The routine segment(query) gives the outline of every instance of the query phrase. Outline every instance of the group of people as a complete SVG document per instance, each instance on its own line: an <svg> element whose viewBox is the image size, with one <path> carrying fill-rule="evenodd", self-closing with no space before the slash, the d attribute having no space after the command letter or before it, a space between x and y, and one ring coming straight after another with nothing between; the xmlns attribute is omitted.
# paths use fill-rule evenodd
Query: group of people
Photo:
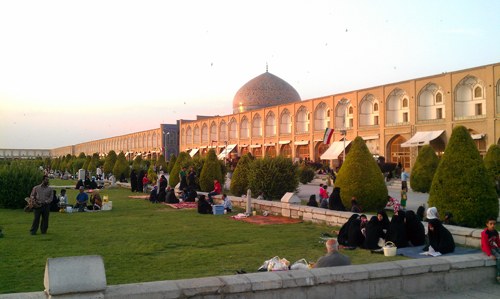
<svg viewBox="0 0 500 299"><path fill-rule="evenodd" d="M340 193L341 190L340 187L334 187L331 193L332 194L328 194L328 185L324 184L320 184L319 193L319 204L316 199L316 195L314 194L311 195L307 204L308 206L317 207L333 210L342 211L347 211L347 210L342 201ZM351 212L359 213L361 212L361 208L357 201L355 197L351 198Z"/></svg>
<svg viewBox="0 0 500 299"><path fill-rule="evenodd" d="M215 203L214 202L212 197L212 199L208 198L204 195L200 195L198 199L197 206L198 213L203 214L212 214L213 212L213 207ZM223 195L222 193L222 204L226 213L228 213L232 212L232 205L231 201L228 196L224 193Z"/></svg>
<svg viewBox="0 0 500 299"><path fill-rule="evenodd" d="M148 188L149 180L147 176L147 174L144 170L140 170L138 174L137 173L135 169L132 169L130 175L131 192L141 192L146 193L148 192Z"/></svg>

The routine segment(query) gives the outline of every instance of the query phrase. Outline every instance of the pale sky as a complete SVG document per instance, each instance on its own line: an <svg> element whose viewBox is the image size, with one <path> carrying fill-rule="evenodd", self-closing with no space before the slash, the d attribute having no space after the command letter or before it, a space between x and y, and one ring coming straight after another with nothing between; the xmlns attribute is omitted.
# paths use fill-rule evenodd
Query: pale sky
<svg viewBox="0 0 500 299"><path fill-rule="evenodd" d="M174 123L178 119L193 119L198 115L226 115L231 113L233 97L240 87L253 78L265 72L267 62L270 72L294 86L303 100L488 64L500 62L500 0L412 1L354 1L296 1L290 0L212 1L36 1L2 0L0 4L0 148L28 148L47 149L156 128L162 123Z"/></svg>

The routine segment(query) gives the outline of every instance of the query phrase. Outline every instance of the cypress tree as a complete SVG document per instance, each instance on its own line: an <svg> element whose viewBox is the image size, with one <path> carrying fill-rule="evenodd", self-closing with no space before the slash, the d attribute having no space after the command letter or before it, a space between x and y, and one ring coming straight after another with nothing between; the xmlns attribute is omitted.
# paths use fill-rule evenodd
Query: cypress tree
<svg viewBox="0 0 500 299"><path fill-rule="evenodd" d="M439 162L439 160L435 153L434 149L429 145L424 145L420 150L417 157L416 161L412 169L410 180L411 189L418 192L428 193L431 187L432 181Z"/></svg>
<svg viewBox="0 0 500 299"><path fill-rule="evenodd" d="M483 225L488 217L497 217L499 208L497 195L494 189L492 179L488 173L481 157L469 133L465 127L458 126L453 129L451 137L439 164L432 182L429 199L429 205L437 207L438 210L443 216L446 211L453 213L455 221L460 224L470 227L479 227Z"/></svg>
<svg viewBox="0 0 500 299"><path fill-rule="evenodd" d="M230 190L232 194L236 196L240 196L247 193L248 185L248 174L252 160L252 156L249 154L244 154L239 160L234 171L231 179Z"/></svg>
<svg viewBox="0 0 500 299"><path fill-rule="evenodd" d="M170 160L167 167L168 167L168 172L169 174L172 170L174 165L175 165L176 159L177 158L176 155L172 154L170 157Z"/></svg>
<svg viewBox="0 0 500 299"><path fill-rule="evenodd" d="M182 167L189 167L191 160L191 158L189 154L185 152L181 152L178 157L177 156L176 162L170 173L169 182L169 184L173 187L174 187L180 182L179 175L180 170L181 172Z"/></svg>
<svg viewBox="0 0 500 299"><path fill-rule="evenodd" d="M122 175L122 173L125 177L129 177L129 165L127 161L123 152L120 152L120 153L117 158L116 162L113 168L113 174L118 181Z"/></svg>
<svg viewBox="0 0 500 299"><path fill-rule="evenodd" d="M214 186L214 180L217 179L222 187L224 183L224 179L222 175L221 167L216 155L214 149L210 149L208 152L200 174L199 183L201 191L209 192L213 190Z"/></svg>
<svg viewBox="0 0 500 299"><path fill-rule="evenodd" d="M495 188L497 192L498 195L500 195L500 147L496 144L492 144L489 148L484 159L485 166L490 175L493 179Z"/></svg>
<svg viewBox="0 0 500 299"><path fill-rule="evenodd" d="M169 170L167 162L165 159L164 155L162 153L162 156L161 154L156 162L157 169L161 170L165 173L169 172Z"/></svg>
<svg viewBox="0 0 500 299"><path fill-rule="evenodd" d="M113 150L111 150L106 157L105 160L103 167L103 172L106 174L112 173L113 169L117 159L117 155L115 151Z"/></svg>
<svg viewBox="0 0 500 299"><path fill-rule="evenodd" d="M381 171L372 155L369 151L363 139L358 135L351 144L350 150L338 174L334 185L341 188L341 197L344 205L349 208L351 207L351 198L356 197L357 201L365 211L376 211L384 207L387 202L388 191Z"/></svg>

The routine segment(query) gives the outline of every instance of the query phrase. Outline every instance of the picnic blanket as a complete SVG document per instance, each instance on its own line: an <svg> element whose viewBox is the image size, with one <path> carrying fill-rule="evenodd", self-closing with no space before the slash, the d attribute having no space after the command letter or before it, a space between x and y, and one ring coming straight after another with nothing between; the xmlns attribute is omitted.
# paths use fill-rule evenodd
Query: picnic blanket
<svg viewBox="0 0 500 299"><path fill-rule="evenodd" d="M294 219L285 217L277 216L265 216L257 215L255 216L251 216L243 218L232 217L233 219L242 221L254 224L263 225L280 224L284 224L299 223L303 221L299 219Z"/></svg>
<svg viewBox="0 0 500 299"><path fill-rule="evenodd" d="M139 199L149 199L149 195L130 195L132 196L128 196L128 198Z"/></svg>
<svg viewBox="0 0 500 299"><path fill-rule="evenodd" d="M397 248L397 255L401 255L412 258L425 258L430 257L432 256L423 255L419 254L423 252L423 250L422 250L424 246L417 246L413 247ZM474 248L469 248L458 246L456 246L454 252L443 255L444 256L458 255L469 254L480 253L481 251L480 249Z"/></svg>
<svg viewBox="0 0 500 299"><path fill-rule="evenodd" d="M175 209L196 209L197 207L197 203L195 202L183 202L181 203L172 204L170 203L162 203L164 204L171 207Z"/></svg>

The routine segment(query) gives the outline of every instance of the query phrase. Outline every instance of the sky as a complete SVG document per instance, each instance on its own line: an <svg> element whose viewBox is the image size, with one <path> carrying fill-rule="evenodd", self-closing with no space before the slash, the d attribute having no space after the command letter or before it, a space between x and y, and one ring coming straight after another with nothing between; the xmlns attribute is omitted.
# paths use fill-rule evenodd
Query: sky
<svg viewBox="0 0 500 299"><path fill-rule="evenodd" d="M197 115L227 115L232 113L232 100L238 89L251 79L265 72L267 63L270 72L293 85L303 100L484 65L500 62L500 0L412 1L402 0L298 1L292 0L212 1L104 1L35 1L1 0L0 5L0 148L48 149L157 128L162 123L174 123L178 119L195 119Z"/></svg>

